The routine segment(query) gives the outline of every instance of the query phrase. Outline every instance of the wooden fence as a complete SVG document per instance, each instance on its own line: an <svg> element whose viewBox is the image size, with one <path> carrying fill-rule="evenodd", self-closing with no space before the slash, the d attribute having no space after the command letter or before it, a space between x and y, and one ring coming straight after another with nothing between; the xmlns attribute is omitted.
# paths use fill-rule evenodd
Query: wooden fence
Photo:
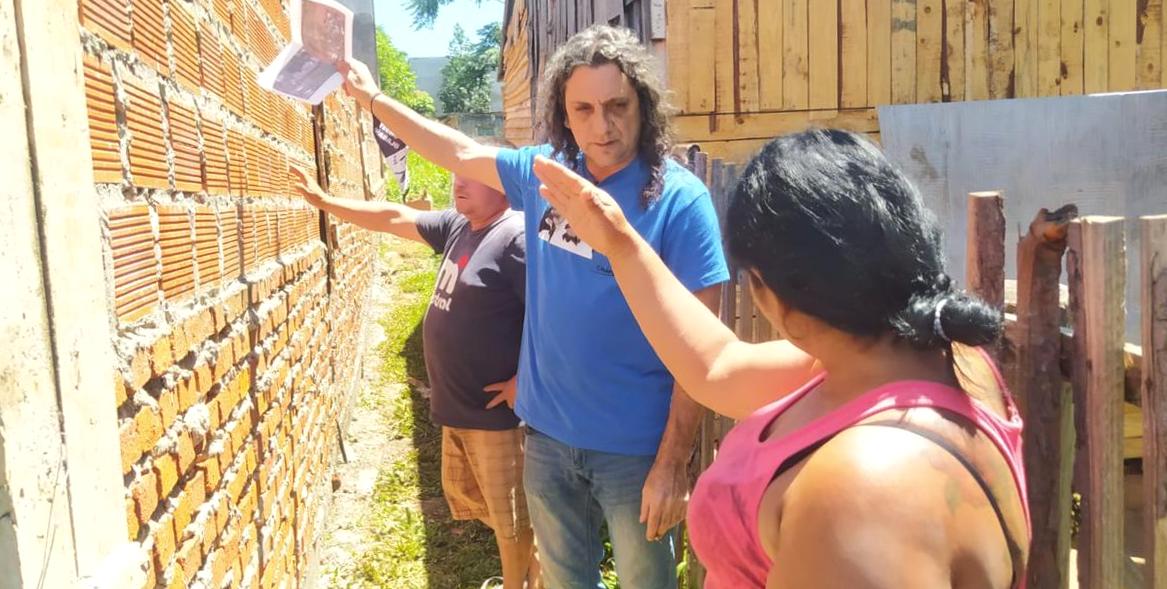
<svg viewBox="0 0 1167 589"><path fill-rule="evenodd" d="M1025 420L1025 457L1033 532L1028 573L1029 589L1072 587L1071 547L1077 550L1077 586L1086 589L1109 589L1121 587L1167 588L1167 215L1140 217L1142 347L1124 341L1125 237L1122 217L1079 217L1073 205L1053 211L1040 210L1016 247L1018 279L1005 280L1006 233L1002 195L992 192L969 194L968 209L966 288L1006 311L1006 336L994 351ZM731 280L724 289L720 317L745 341L765 341L775 337L769 323L755 312L748 288L740 287L740 270L731 266ZM694 149L688 150L689 168L709 185L719 217L723 220L729 195L740 168ZM718 443L733 421L708 413L702 425L694 471L705 469L713 459ZM690 552L687 574L689 589L703 587L704 570ZM1127 507L1143 509L1138 536L1125 531ZM1142 486L1124 484L1128 474L1142 473ZM1126 537L1140 538L1128 547Z"/></svg>

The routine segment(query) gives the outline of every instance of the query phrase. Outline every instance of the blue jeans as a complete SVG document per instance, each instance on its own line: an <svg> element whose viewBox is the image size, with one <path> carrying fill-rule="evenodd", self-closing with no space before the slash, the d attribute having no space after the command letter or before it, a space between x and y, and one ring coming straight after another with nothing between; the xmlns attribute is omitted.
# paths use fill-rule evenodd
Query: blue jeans
<svg viewBox="0 0 1167 589"><path fill-rule="evenodd" d="M524 484L532 524L535 532L544 583L547 589L604 589L598 569L604 553L600 535L601 521L607 523L621 586L628 589L676 589L676 567L673 530L654 543L646 540L646 526L639 521L642 489L655 456L628 456L575 448L528 428L525 451Z"/></svg>

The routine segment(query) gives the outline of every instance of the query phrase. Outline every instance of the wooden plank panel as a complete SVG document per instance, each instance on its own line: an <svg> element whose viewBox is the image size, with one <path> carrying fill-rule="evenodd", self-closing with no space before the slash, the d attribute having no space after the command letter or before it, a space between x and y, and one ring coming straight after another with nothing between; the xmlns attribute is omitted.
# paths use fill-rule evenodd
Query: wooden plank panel
<svg viewBox="0 0 1167 589"><path fill-rule="evenodd" d="M1061 0L1040 0L1038 5L1037 42L1037 91L1039 96L1056 96L1060 94L1061 73Z"/></svg>
<svg viewBox="0 0 1167 589"><path fill-rule="evenodd" d="M966 5L964 16L965 22L965 75L967 100L982 100L990 98L990 69L988 7L989 0L970 0Z"/></svg>
<svg viewBox="0 0 1167 589"><path fill-rule="evenodd" d="M808 10L809 42L809 106L813 109L827 109L838 108L839 92L839 42L839 19L837 2L815 2L814 10Z"/></svg>
<svg viewBox="0 0 1167 589"><path fill-rule="evenodd" d="M690 68L686 59L689 43L689 15L692 11L687 0L668 0L666 5L667 15L666 26L667 84L672 91L672 103L683 113L688 113L689 82L688 77ZM520 71L525 74L528 49L525 43L521 43L516 40L512 46L509 42L504 59L507 89L521 89L510 84L510 77ZM511 22L508 28L508 37L518 34L519 23ZM591 1L586 3L590 10Z"/></svg>
<svg viewBox="0 0 1167 589"><path fill-rule="evenodd" d="M1144 501L1144 553L1147 557L1144 571L1145 587L1162 587L1167 585L1167 216L1142 217L1140 221L1141 267L1142 350L1144 371L1142 381L1142 422L1142 426ZM1124 427L1129 440L1131 432L1129 427Z"/></svg>
<svg viewBox="0 0 1167 589"><path fill-rule="evenodd" d="M942 98L941 77L943 24L942 15L943 0L918 0L916 19L917 24L916 47L916 102L940 102Z"/></svg>
<svg viewBox="0 0 1167 589"><path fill-rule="evenodd" d="M1136 54L1137 88L1141 90L1155 89L1164 87L1162 76L1163 60L1162 56L1163 30L1163 0L1147 0L1140 4L1140 12L1138 19L1136 34L1137 47Z"/></svg>
<svg viewBox="0 0 1167 589"><path fill-rule="evenodd" d="M1014 75L1013 33L1014 17L1014 0L991 0L988 5L990 73L990 97L994 99L1010 98L1014 97L1013 79Z"/></svg>
<svg viewBox="0 0 1167 589"><path fill-rule="evenodd" d="M1000 309L1004 309L1005 223L1003 209L1004 203L1000 192L970 192L967 203L966 280L969 290L990 304Z"/></svg>
<svg viewBox="0 0 1167 589"><path fill-rule="evenodd" d="M759 69L760 85L759 90L760 110L765 111L773 111L782 109L783 93L783 25L782 18L783 2L779 0L759 0Z"/></svg>
<svg viewBox="0 0 1167 589"><path fill-rule="evenodd" d="M891 103L892 35L892 0L867 0L867 68L868 106L873 107Z"/></svg>
<svg viewBox="0 0 1167 589"><path fill-rule="evenodd" d="M943 0L942 9L942 20L944 28L944 36L942 44L941 89L943 101L963 101L966 97L966 77L965 68L966 58L965 35L964 30L965 24L966 0Z"/></svg>
<svg viewBox="0 0 1167 589"><path fill-rule="evenodd" d="M1118 217L1085 217L1071 228L1070 247L1074 255L1068 258L1069 278L1074 318L1075 344L1080 361L1075 364L1074 382L1076 405L1082 409L1080 434L1084 434L1084 487L1082 491L1082 519L1078 539L1079 583L1085 587L1121 587L1124 581L1123 425L1123 311L1126 265L1124 246L1123 219Z"/></svg>
<svg viewBox="0 0 1167 589"><path fill-rule="evenodd" d="M1060 16L1061 24L1060 44L1062 77L1059 89L1061 95L1081 95L1084 90L1083 78L1084 58L1084 0L1061 0Z"/></svg>
<svg viewBox="0 0 1167 589"><path fill-rule="evenodd" d="M690 27L687 65L687 78L689 85L689 92L687 113L713 113L716 100L715 85L716 55L714 49L714 43L716 36L716 21L715 12L709 8L694 8L690 14Z"/></svg>
<svg viewBox="0 0 1167 589"><path fill-rule="evenodd" d="M1106 92L1109 87L1109 27L1108 0L1085 0L1084 29L1083 91L1088 94Z"/></svg>
<svg viewBox="0 0 1167 589"><path fill-rule="evenodd" d="M1039 3L1043 0L1015 0L1013 45L1014 44L1015 97L1033 97L1038 96L1038 14Z"/></svg>
<svg viewBox="0 0 1167 589"><path fill-rule="evenodd" d="M895 104L915 103L917 87L916 78L917 5L916 0L891 0L891 102Z"/></svg>
<svg viewBox="0 0 1167 589"><path fill-rule="evenodd" d="M727 0L718 3L714 11L716 41L713 46L715 58L714 70L715 84L715 101L714 112L719 113L739 112L737 64L736 58L737 48L735 42L737 24L734 20L735 1Z"/></svg>
<svg viewBox="0 0 1167 589"><path fill-rule="evenodd" d="M782 0L783 9L783 109L805 110L809 103L809 57L808 6L806 0Z"/></svg>
<svg viewBox="0 0 1167 589"><path fill-rule="evenodd" d="M1136 32L1138 16L1135 2L1131 0L1112 0L1110 4L1109 39L1108 91L1113 92L1134 90L1137 84L1136 65Z"/></svg>
<svg viewBox="0 0 1167 589"><path fill-rule="evenodd" d="M867 106L867 8L865 0L840 0L839 28L840 48L838 76L839 94L839 106L843 108L855 108Z"/></svg>
<svg viewBox="0 0 1167 589"><path fill-rule="evenodd" d="M673 119L680 143L697 142L703 144L707 141L741 140L746 139L768 139L778 135L803 130L813 125L869 133L878 131L876 109L854 109L850 110L805 111L756 114L706 116L680 116Z"/></svg>
<svg viewBox="0 0 1167 589"><path fill-rule="evenodd" d="M757 11L759 7L754 3L758 0L734 0L737 37L737 88L738 96L734 111L741 112L758 112L760 103L759 23Z"/></svg>

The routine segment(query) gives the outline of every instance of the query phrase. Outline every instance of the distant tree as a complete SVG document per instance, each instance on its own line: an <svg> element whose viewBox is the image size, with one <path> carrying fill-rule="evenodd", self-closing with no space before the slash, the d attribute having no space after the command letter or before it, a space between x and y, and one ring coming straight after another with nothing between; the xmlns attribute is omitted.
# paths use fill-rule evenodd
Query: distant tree
<svg viewBox="0 0 1167 589"><path fill-rule="evenodd" d="M379 67L379 74L382 90L386 95L396 99L420 114L431 117L435 115L435 104L432 96L417 88L416 76L410 67L405 54L393 46L389 37L379 26L376 32L376 44Z"/></svg>
<svg viewBox="0 0 1167 589"><path fill-rule="evenodd" d="M408 0L407 7L411 14L412 18L412 25L415 30L432 27L442 6L450 4L454 0ZM475 0L478 6L482 6L483 0ZM491 0L496 4L502 4L501 0Z"/></svg>
<svg viewBox="0 0 1167 589"><path fill-rule="evenodd" d="M491 111L491 92L500 57L501 37L501 27L496 21L477 30L478 39L474 43L469 40L460 26L456 25L453 32L454 37L449 45L449 61L442 71L443 82L438 96L446 113L487 113Z"/></svg>

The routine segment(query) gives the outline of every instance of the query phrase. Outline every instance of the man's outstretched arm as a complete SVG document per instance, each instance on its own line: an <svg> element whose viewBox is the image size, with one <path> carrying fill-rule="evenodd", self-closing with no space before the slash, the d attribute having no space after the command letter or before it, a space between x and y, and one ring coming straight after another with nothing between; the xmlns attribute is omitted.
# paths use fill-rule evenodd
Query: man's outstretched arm
<svg viewBox="0 0 1167 589"><path fill-rule="evenodd" d="M427 243L418 230L417 225L419 211L404 205L382 201L367 201L337 198L329 195L311 178L301 169L293 167L292 172L297 179L295 190L310 204L339 218L369 230L389 233L404 238L423 243Z"/></svg>
<svg viewBox="0 0 1167 589"><path fill-rule="evenodd" d="M474 180L503 192L504 188L496 167L497 147L483 145L462 133L439 122L425 118L401 103L381 93L374 78L365 64L358 61L341 62L340 69L346 80L344 86L347 93L354 98L360 107L369 110L395 134L420 155L457 175Z"/></svg>

